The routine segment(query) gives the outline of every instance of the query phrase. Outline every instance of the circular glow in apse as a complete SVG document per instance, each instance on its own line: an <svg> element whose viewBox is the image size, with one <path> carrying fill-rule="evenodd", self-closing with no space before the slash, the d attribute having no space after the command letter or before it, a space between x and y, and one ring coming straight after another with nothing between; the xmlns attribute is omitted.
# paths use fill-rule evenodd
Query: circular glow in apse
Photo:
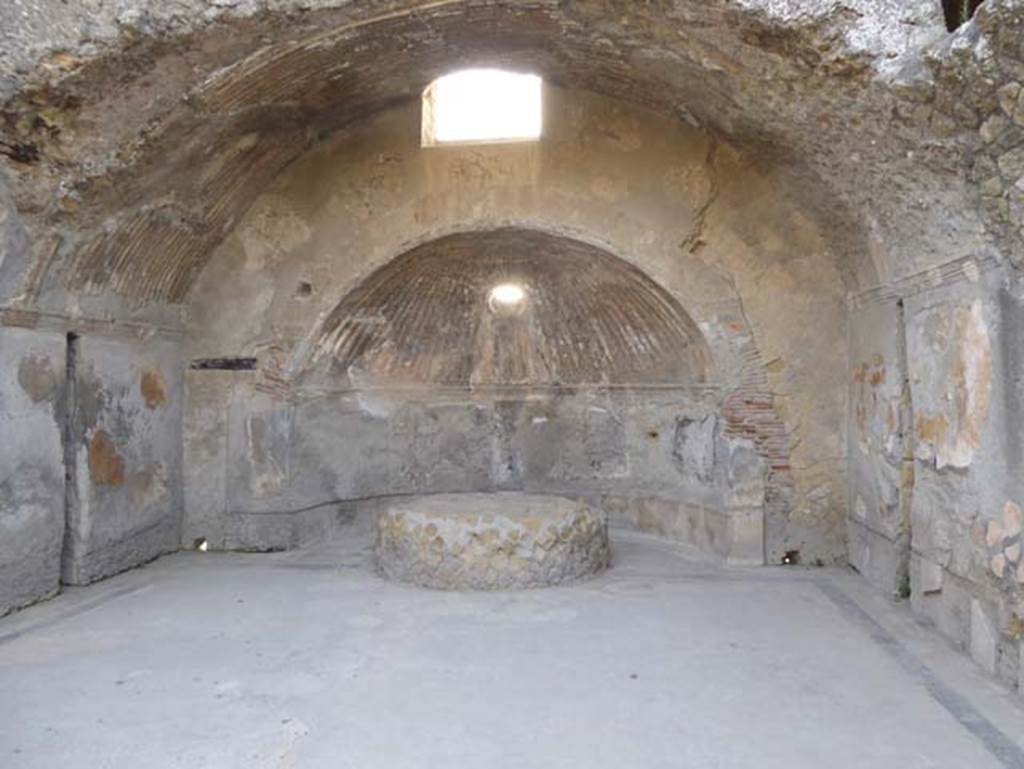
<svg viewBox="0 0 1024 769"><path fill-rule="evenodd" d="M507 307L515 306L524 302L526 297L526 293L523 287L514 283L504 283L496 286L490 291L489 298L489 302L493 305L501 305Z"/></svg>

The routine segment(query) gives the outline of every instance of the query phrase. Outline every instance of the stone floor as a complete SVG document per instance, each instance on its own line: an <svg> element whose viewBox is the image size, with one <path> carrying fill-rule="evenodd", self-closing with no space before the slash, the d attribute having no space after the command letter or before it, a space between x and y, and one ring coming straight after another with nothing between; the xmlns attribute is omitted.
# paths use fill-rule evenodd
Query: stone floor
<svg viewBox="0 0 1024 769"><path fill-rule="evenodd" d="M786 569L724 570L691 552L633 533L614 532L614 567L604 575L572 586L514 593L444 593L384 582L370 571L367 531L355 526L346 544L274 556L183 553L0 620L0 766L9 769L213 767L458 767L775 768L810 767L882 769L1024 767L1024 706L943 642L846 572Z"/></svg>

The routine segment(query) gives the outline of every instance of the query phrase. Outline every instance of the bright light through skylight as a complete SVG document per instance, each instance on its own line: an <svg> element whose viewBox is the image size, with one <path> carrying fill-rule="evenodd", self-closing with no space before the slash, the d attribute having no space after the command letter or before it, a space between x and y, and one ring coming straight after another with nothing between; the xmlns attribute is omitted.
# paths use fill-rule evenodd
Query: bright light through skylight
<svg viewBox="0 0 1024 769"><path fill-rule="evenodd" d="M542 128L542 81L541 77L491 69L470 69L443 76L432 83L424 93L422 138L424 146L448 143L505 142L535 140L540 137Z"/></svg>
<svg viewBox="0 0 1024 769"><path fill-rule="evenodd" d="M495 286L491 291L489 295L490 301L500 304L507 305L513 305L521 303L525 298L525 290L520 286L513 283L508 283Z"/></svg>

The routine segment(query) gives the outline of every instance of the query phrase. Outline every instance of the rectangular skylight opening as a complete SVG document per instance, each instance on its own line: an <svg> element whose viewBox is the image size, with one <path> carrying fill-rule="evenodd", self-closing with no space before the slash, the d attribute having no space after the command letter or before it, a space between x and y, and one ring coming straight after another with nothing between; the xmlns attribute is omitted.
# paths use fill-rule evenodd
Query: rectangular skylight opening
<svg viewBox="0 0 1024 769"><path fill-rule="evenodd" d="M425 147L449 144L506 143L539 140L542 130L542 80L539 76L494 69L471 69L457 72L438 78L423 92L422 143Z"/></svg>

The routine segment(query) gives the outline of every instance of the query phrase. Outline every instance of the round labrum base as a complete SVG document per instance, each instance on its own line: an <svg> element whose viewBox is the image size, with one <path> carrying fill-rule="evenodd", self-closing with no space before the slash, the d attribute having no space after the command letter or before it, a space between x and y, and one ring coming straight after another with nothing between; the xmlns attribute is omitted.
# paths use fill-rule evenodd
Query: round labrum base
<svg viewBox="0 0 1024 769"><path fill-rule="evenodd" d="M432 588L483 590L526 588L556 585L593 575L607 568L610 558L607 516L584 503L559 497L514 493L429 495L395 503L376 515L376 554L379 571L388 578Z"/></svg>

